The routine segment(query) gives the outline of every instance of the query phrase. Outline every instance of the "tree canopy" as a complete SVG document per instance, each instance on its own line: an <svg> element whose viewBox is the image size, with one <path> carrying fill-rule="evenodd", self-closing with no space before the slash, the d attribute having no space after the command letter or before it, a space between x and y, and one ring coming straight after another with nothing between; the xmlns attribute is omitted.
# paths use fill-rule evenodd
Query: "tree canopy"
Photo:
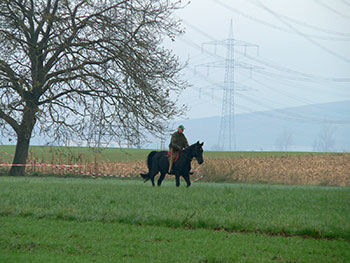
<svg viewBox="0 0 350 263"><path fill-rule="evenodd" d="M178 93L187 85L180 77L181 66L176 56L169 50L163 47L164 36L173 39L182 32L180 22L173 18L173 12L181 6L181 1L152 0L3 0L0 3L0 125L2 134L9 133L17 136L17 147L14 163L23 162L27 155L21 157L16 153L26 149L34 130L56 140L65 140L73 136L86 141L106 138L120 142L127 141L133 143L146 131L157 133L164 131L168 120L182 113L182 109L169 94Z"/></svg>

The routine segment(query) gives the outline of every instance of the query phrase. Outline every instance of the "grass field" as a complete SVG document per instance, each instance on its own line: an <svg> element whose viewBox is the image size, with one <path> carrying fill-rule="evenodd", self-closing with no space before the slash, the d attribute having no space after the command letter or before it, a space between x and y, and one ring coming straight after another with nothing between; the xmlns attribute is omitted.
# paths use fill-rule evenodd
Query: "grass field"
<svg viewBox="0 0 350 263"><path fill-rule="evenodd" d="M57 161L67 163L76 161L77 162L92 162L97 158L101 161L108 161L112 162L121 161L142 161L146 160L148 153L153 150L147 149L114 148L99 148L77 147L64 147L42 146L30 146L30 156L43 162L51 162L53 158ZM306 154L302 152L227 152L205 151L203 156L206 158L225 159L230 158L253 157L264 157L292 155L293 156ZM12 161L15 150L15 146L11 145L0 145L0 157L8 162ZM317 153L317 155L321 155L324 153Z"/></svg>
<svg viewBox="0 0 350 263"><path fill-rule="evenodd" d="M349 262L350 254L350 188L344 187L290 186L249 184L228 184L196 183L190 188L175 188L173 180L167 180L162 188L154 188L137 180L104 179L34 178L14 178L3 176L0 179L0 262L145 262Z"/></svg>
<svg viewBox="0 0 350 263"><path fill-rule="evenodd" d="M29 153L30 157L37 159L44 163L54 161L58 163L92 162L98 159L98 161L108 161L112 162L119 161L144 161L151 150L146 149L102 148L74 147L34 146L30 146ZM12 161L15 150L15 146L11 145L0 145L0 157L8 162Z"/></svg>
<svg viewBox="0 0 350 263"><path fill-rule="evenodd" d="M132 149L100 149L32 146L30 150L29 162L36 161L55 164L79 164L82 169L94 173L111 173L131 175L137 179L93 179L77 174L73 176L65 171L44 167L27 168L28 175L37 175L20 178L0 176L0 262L217 262L349 262L350 254L350 187L350 154L281 153L277 152L204 152L205 163L200 166L193 163L193 171L204 178L188 189L184 187L176 188L174 180L168 178L162 187L154 188L138 179L140 172L147 170L145 160L150 150ZM12 161L15 146L0 146L0 163L7 163ZM0 174L6 175L7 169L1 169Z"/></svg>

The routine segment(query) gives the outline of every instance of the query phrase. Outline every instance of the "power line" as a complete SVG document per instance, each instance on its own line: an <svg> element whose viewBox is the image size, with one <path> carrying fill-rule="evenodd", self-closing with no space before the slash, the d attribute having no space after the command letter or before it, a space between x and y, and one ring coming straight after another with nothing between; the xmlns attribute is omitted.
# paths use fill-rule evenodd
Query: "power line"
<svg viewBox="0 0 350 263"><path fill-rule="evenodd" d="M270 62L265 59L263 59L246 54L245 56L248 58L261 64L267 66L276 70L285 72L287 73L296 75L295 78L301 81L312 82L310 81L319 82L331 82L346 83L350 82L350 78L345 78L325 77L319 76L312 74L307 73L298 71L293 69ZM237 51L238 53L241 51Z"/></svg>
<svg viewBox="0 0 350 263"><path fill-rule="evenodd" d="M259 115L260 114L274 118L293 121L298 122L303 122L301 123L310 122L321 123L325 120L322 118L318 118L317 116L296 114L292 112L285 110L281 112L276 112L271 106L266 104L260 100L255 99L247 96L240 93L236 93L237 96L242 98L256 105L258 105L264 108L264 112L259 111ZM195 89L214 100L218 101L218 102L223 100L212 93L208 92L202 87L190 87ZM224 90L224 85L216 83L204 74L196 73L200 75L201 79L211 84L205 87L208 87L214 85L218 86L222 90ZM248 112L256 112L256 109L246 106L241 105L235 101L235 107L241 110ZM350 123L350 120L342 120L333 120L329 123L338 124L346 124ZM254 79L252 79L256 82L266 87L272 88L270 85L270 87ZM317 107L317 106L313 105L306 101L307 105ZM289 97L294 98L286 93L285 95ZM194 72L194 68L190 69Z"/></svg>
<svg viewBox="0 0 350 263"><path fill-rule="evenodd" d="M338 15L346 19L350 19L350 17L344 14L333 8L318 0L314 0L314 2L315 2L319 5Z"/></svg>
<svg viewBox="0 0 350 263"><path fill-rule="evenodd" d="M342 0L343 3L349 6L350 6L350 3L346 0Z"/></svg>
<svg viewBox="0 0 350 263"><path fill-rule="evenodd" d="M277 70L284 71L292 75L284 75L262 69L254 70L261 74L261 76L276 78L286 81L296 81L311 82L316 81L316 83L337 81L349 81L349 79L329 78L325 78L292 70L284 67L279 66L261 59L247 55L248 58L252 59L256 59L258 63L265 64ZM221 59L225 58L215 53L213 53L204 48L203 47L184 37L179 38L187 45L191 46L198 50L200 50L202 54L206 54L212 57ZM305 122L310 121L317 122L321 122L324 120L313 116L304 116L300 115L291 117L289 114L285 114L283 118L286 119L290 119L294 121L300 121ZM271 110L270 103L268 106L264 103L251 99L247 96L243 96L237 95L240 97L253 103L253 104L261 106L266 109ZM218 98L211 93L205 91L203 87L196 88L199 92L211 97L211 99L215 99L218 100ZM251 108L244 106L234 103L237 108L246 110L249 108L249 111L256 111L256 109ZM334 120L333 123L338 124L349 123L349 120ZM213 37L203 32L197 28L191 25L195 30L203 33L206 37L210 39L214 39ZM205 80L210 79L205 74L201 74L201 80ZM295 100L295 96L286 93L284 95ZM207 81L212 84L221 87L213 81ZM217 44L220 42L215 40L211 42ZM294 83L289 85L295 87ZM306 104L311 105L310 102L306 102ZM196 72L196 69L192 69L193 72ZM258 83L253 77L252 80ZM260 82L260 84L264 86L264 84ZM301 102L305 104L305 100ZM236 48L235 52L238 52ZM283 93L281 90L279 93Z"/></svg>
<svg viewBox="0 0 350 263"><path fill-rule="evenodd" d="M280 15L269 8L261 2L262 1L256 0L257 4L263 9L275 17L292 30L299 35L303 37L310 42L321 49L339 59L345 62L350 63L350 59L343 56L339 54L324 46L317 42L306 34L297 29L289 23L284 20Z"/></svg>
<svg viewBox="0 0 350 263"><path fill-rule="evenodd" d="M326 29L300 21L290 17L283 15L280 16L283 17L283 18L301 26L302 26L315 30L319 31L324 33L331 34L339 36L342 36L342 38L336 37L325 37L319 36L318 38L321 39L325 40L344 41L350 41L350 33L345 33L339 32L332 30ZM315 36L309 34L309 36L317 38L316 37Z"/></svg>
<svg viewBox="0 0 350 263"><path fill-rule="evenodd" d="M329 40L348 41L350 40L350 33L337 32L337 31L321 28L321 27L313 25L307 23L285 15L279 14L279 16L285 19L301 26L302 26L318 31L325 33L340 36L345 37L347 38L333 38L335 39L330 38ZM248 0L250 3L256 6L258 5L252 0ZM310 37L314 36L309 34Z"/></svg>
<svg viewBox="0 0 350 263"><path fill-rule="evenodd" d="M321 36L313 34L304 34L307 36L311 38L326 40L339 41L350 41L350 34L343 33L337 32L330 30L322 29L318 27L304 23L288 17L284 16L285 19L293 21L298 24L312 28L316 30L325 32L329 34L338 35L344 37L326 36ZM218 0L211 0L214 2L220 5L230 11L234 12L255 22L285 33L295 33L295 31L294 30L290 30L284 27L278 26L274 24L267 22L263 20L250 15L243 12Z"/></svg>
<svg viewBox="0 0 350 263"><path fill-rule="evenodd" d="M272 82L277 84L278 82L282 84L285 89L281 90L281 89L274 88L262 82L257 80L253 75L252 80L253 81L266 88L274 90L274 91L298 102L301 102L308 105L315 104L315 102L311 102L307 100L304 98L297 97L294 95L292 95L285 90L289 87L290 87L294 89L301 89L305 90L307 88L312 90L312 89L316 90L313 92L319 92L319 87L311 87L309 86L305 87L300 87L293 82L291 83L285 82L288 80L282 79L282 81L277 79L273 76L271 76L264 74L262 74L258 76L261 78L269 79L270 84L272 80ZM342 98L344 98L344 94L337 94L337 96L342 96Z"/></svg>
<svg viewBox="0 0 350 263"><path fill-rule="evenodd" d="M261 110L258 111L254 108L246 106L240 104L235 101L235 107L248 113L253 112L266 116L283 120L287 120L304 123L307 122L321 123L325 120L316 116L308 115L303 115L296 113L288 111L288 109L284 109L281 111L277 111L268 105L263 102L247 96L240 93L236 93L237 96L242 98L254 104L262 106L264 108L262 112ZM203 89L196 87L190 87L200 92L209 98L218 102L222 102L222 98L220 98L214 94ZM344 120L339 119L337 120L330 120L329 122L333 124L349 124L350 120ZM309 106L318 107L317 105L307 104ZM214 82L206 79L204 79L210 83ZM201 102L196 105L204 104ZM205 104L209 103L208 99ZM205 78L204 74L201 76ZM192 101L191 103L192 107L193 105Z"/></svg>
<svg viewBox="0 0 350 263"><path fill-rule="evenodd" d="M260 58L262 57L250 56L249 54L241 52L237 49L236 52L250 59L269 67L292 74L294 74L305 77L304 79L300 78L300 80L311 81L313 78L315 81L319 81L342 82L350 82L350 78L345 78L325 77L319 76L312 74L307 73L298 71L293 69L270 62L265 59ZM214 54L206 50L201 46L200 46L192 41L181 36L179 39L185 42L189 45L211 56L217 57L219 58L223 58L223 57L216 54ZM195 26L184 20L183 21L183 22L194 30L208 39L213 40L211 41L216 41L215 38L206 33Z"/></svg>
<svg viewBox="0 0 350 263"><path fill-rule="evenodd" d="M283 109L278 111L274 109L266 109L258 111L255 109L248 106L245 106L236 102L235 101L235 106L239 109L248 113L250 113L254 112L254 114L263 115L267 117L283 120L287 121L287 120L300 123L308 123L312 122L317 123L322 123L324 122L324 118L319 118L314 116L308 115L307 116L292 112L288 111L288 109ZM327 122L334 124L349 124L350 120L328 120ZM204 95L206 95L219 102L223 100L217 96L212 96L209 92L203 91L202 91ZM247 100L253 102L257 100L255 100L249 97L245 96ZM258 103L261 104L265 106L265 108L266 108L266 105L261 102ZM308 105L311 106L316 106L314 105Z"/></svg>
<svg viewBox="0 0 350 263"><path fill-rule="evenodd" d="M258 58L245 54L245 58L246 57L254 61L280 71L285 72L293 75L283 75L279 73L273 72L263 69L258 70L254 70L255 73L259 73L262 76L268 76L273 78L277 80L278 79L286 81L296 81L310 83L316 83L319 85L326 85L325 81L330 83L344 81L348 79L334 78L324 78L317 76L296 71L292 70L288 68L282 67ZM213 57L218 58L224 59L225 58L217 54L212 53L188 39L181 37L181 39L185 44L196 48L205 54ZM295 84L291 85L296 88ZM236 48L235 52L239 52ZM194 68L193 72L197 71ZM334 84L333 85L334 88Z"/></svg>

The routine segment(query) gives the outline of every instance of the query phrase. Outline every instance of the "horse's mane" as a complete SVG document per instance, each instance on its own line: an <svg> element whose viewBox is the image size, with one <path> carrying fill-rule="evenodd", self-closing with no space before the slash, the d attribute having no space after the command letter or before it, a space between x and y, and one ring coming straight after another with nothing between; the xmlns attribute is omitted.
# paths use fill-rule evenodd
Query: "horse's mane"
<svg viewBox="0 0 350 263"><path fill-rule="evenodd" d="M193 154L193 148L199 143L195 143L191 145L184 149L185 150L181 151L187 155L188 154Z"/></svg>
<svg viewBox="0 0 350 263"><path fill-rule="evenodd" d="M192 150L196 144L197 143L193 144L187 147L183 150L183 152L187 152L192 151Z"/></svg>

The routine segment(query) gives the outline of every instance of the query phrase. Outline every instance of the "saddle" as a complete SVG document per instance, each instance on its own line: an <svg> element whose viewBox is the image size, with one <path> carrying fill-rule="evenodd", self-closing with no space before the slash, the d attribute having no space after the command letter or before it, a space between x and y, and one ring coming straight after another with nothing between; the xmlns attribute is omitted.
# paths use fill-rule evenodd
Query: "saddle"
<svg viewBox="0 0 350 263"><path fill-rule="evenodd" d="M181 151L177 152L176 156L173 161L174 165L175 164L179 157L180 152ZM194 174L194 172L189 172L190 175ZM169 152L168 152L168 156L169 158L171 153Z"/></svg>
<svg viewBox="0 0 350 263"><path fill-rule="evenodd" d="M180 151L178 152L177 153L173 161L174 165L175 164L179 157ZM169 152L168 152L168 156L169 158L171 153Z"/></svg>

